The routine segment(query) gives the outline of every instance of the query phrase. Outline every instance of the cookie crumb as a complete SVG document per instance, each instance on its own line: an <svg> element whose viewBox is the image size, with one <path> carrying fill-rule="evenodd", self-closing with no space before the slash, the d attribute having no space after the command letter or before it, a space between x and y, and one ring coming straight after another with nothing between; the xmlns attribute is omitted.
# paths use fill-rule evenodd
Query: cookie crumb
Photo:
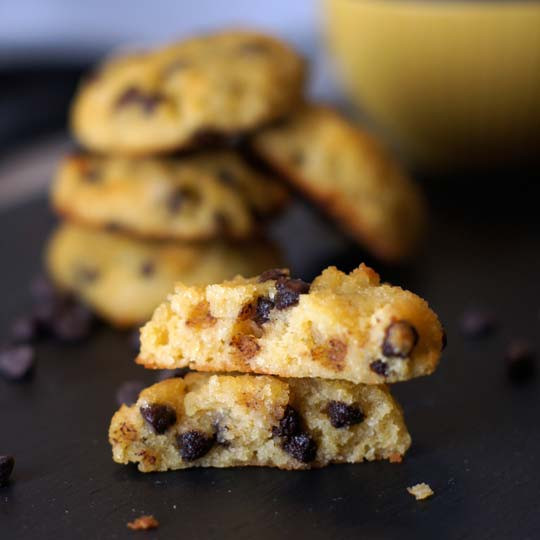
<svg viewBox="0 0 540 540"><path fill-rule="evenodd" d="M146 530L158 528L159 522L151 515L144 515L138 518L137 518L132 521L127 523L127 527L132 530Z"/></svg>
<svg viewBox="0 0 540 540"><path fill-rule="evenodd" d="M414 496L416 500L422 500L432 496L434 492L428 484L424 483L420 483L411 487L407 487L407 491Z"/></svg>
<svg viewBox="0 0 540 540"><path fill-rule="evenodd" d="M397 453L394 453L389 456L389 462L392 463L401 463L403 460L403 458L401 454Z"/></svg>

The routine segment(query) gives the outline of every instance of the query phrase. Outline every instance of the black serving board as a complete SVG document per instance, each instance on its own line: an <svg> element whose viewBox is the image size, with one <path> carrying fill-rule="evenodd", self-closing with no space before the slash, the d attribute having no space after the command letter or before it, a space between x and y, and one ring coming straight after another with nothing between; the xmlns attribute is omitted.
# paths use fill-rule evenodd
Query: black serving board
<svg viewBox="0 0 540 540"><path fill-rule="evenodd" d="M451 181L430 190L434 213L427 248L412 266L395 270L376 265L383 277L425 296L445 324L450 342L436 374L392 387L403 407L414 444L401 465L382 462L334 466L315 471L291 472L259 468L231 469L202 469L142 475L133 467L113 464L107 438L108 421L116 408L115 390L126 378L153 382L155 375L135 365L126 335L101 325L86 343L74 346L46 343L37 347L37 366L32 380L20 383L0 382L0 452L16 455L16 468L10 485L0 489L0 539L5 540L26 539L123 538L242 539L275 540L279 538L312 539L540 539L540 423L540 378L518 386L507 379L504 352L507 342L522 336L538 347L540 296L540 229L534 197L510 197L505 183L494 197L494 183L472 190L473 183L465 180L458 187ZM43 198L0 214L1 291L1 330L29 304L28 282L40 269L43 243L54 222ZM297 274L308 279L331 262L349 270L366 256L328 231L299 206L273 232L284 243ZM483 304L496 312L500 322L498 333L481 341L467 342L460 334L458 320L465 306ZM125 523L142 514L153 514L160 521L160 528L149 533L129 532ZM405 487L427 481L435 491L433 498L417 503Z"/></svg>

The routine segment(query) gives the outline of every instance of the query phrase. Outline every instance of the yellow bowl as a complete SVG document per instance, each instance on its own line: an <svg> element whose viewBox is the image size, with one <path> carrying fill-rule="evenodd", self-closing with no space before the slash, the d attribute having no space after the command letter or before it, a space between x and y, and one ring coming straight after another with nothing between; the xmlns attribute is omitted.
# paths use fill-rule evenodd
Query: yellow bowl
<svg viewBox="0 0 540 540"><path fill-rule="evenodd" d="M540 149L540 2L461 1L365 0L324 0L326 35L340 72L345 88L353 99L396 143L411 161L432 168L475 165L497 165L537 154Z"/></svg>

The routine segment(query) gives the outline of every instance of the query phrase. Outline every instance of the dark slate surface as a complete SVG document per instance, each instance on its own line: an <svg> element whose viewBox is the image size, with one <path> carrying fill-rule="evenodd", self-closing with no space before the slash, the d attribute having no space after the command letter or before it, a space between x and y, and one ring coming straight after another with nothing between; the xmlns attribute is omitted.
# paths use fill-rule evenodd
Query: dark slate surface
<svg viewBox="0 0 540 540"><path fill-rule="evenodd" d="M540 296L540 239L535 196L523 197L524 189L511 180L514 196L508 196L507 183L501 183L500 195L493 194L493 182L471 191L472 182L447 183L435 189L435 216L427 249L412 267L395 271L382 268L382 277L421 293L440 315L448 331L449 344L436 375L393 387L402 404L414 443L402 464L376 463L330 467L313 472L285 472L267 469L199 470L145 475L112 462L106 435L109 420L116 407L114 395L119 384L126 379L153 380L154 375L133 364L127 336L101 326L87 343L71 347L50 343L38 346L36 374L31 381L15 384L0 380L0 452L16 455L16 467L11 485L0 489L0 539L126 538L243 539L274 540L278 538L333 539L531 539L540 537L540 474L537 462L540 451L540 379L521 385L511 384L506 375L503 350L514 337L524 337L538 347ZM29 304L27 282L39 270L42 245L52 221L43 199L0 215L2 329ZM297 209L275 231L286 242L298 275L309 279L322 267L332 262L349 269L366 257L311 220L305 209ZM480 341L466 342L459 332L459 317L468 305L484 305L494 312L500 321L498 333ZM148 533L133 533L124 524L143 513L153 513L161 523L159 530ZM428 482L436 492L433 498L417 503L405 490L416 482Z"/></svg>

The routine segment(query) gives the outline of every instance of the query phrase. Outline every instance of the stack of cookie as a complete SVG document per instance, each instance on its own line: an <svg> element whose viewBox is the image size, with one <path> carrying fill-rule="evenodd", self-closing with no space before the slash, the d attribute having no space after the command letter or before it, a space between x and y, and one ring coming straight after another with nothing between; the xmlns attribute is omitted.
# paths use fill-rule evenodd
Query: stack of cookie
<svg viewBox="0 0 540 540"><path fill-rule="evenodd" d="M177 280L190 284L218 282L238 274L251 275L276 264L276 250L256 236L258 221L282 208L287 198L283 188L249 166L239 153L286 180L341 225L344 231L381 260L395 262L413 254L424 227L425 209L420 191L376 141L328 107L304 103L305 61L287 45L271 37L244 30L207 35L151 51L112 58L83 82L72 108L73 133L86 150L64 160L52 189L53 208L68 221L56 232L49 247L48 266L55 283L74 292L115 325L131 325L147 318ZM232 239L242 244L223 243ZM242 145L229 144L242 139Z"/></svg>
<svg viewBox="0 0 540 540"><path fill-rule="evenodd" d="M47 253L47 266L55 283L79 296L106 319L118 326L135 325L149 318L153 310L179 280L185 283L213 283L239 274L252 275L279 263L277 249L260 236L259 223L282 208L289 197L283 186L248 165L239 153L225 143L234 135L249 131L290 114L300 101L304 83L304 62L294 51L277 40L251 32L228 32L197 38L151 52L113 58L83 83L71 109L74 134L85 150L64 159L54 183L51 196L54 209L65 221L52 236Z"/></svg>
<svg viewBox="0 0 540 540"><path fill-rule="evenodd" d="M123 405L112 419L109 434L114 460L120 463L136 462L141 471L159 471L197 466L274 466L285 469L304 469L328 464L378 459L400 461L411 441L400 409L385 384L432 373L439 360L445 337L437 317L423 299L398 287L380 283L378 275L364 264L347 275L332 267L327 269L310 284L291 278L287 269L268 270L256 278L241 278L209 286L178 285L141 331L141 349L137 362L151 369L190 368L199 372L166 380L143 390L134 406Z"/></svg>

